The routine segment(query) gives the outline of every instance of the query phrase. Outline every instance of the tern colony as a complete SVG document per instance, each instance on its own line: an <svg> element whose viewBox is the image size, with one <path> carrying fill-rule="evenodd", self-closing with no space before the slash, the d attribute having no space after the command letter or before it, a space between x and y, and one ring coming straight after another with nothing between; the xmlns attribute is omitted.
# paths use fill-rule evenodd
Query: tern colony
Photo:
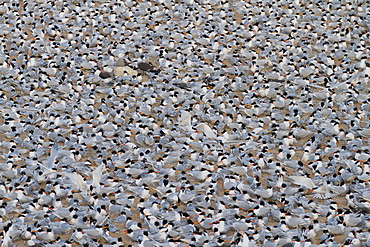
<svg viewBox="0 0 370 247"><path fill-rule="evenodd" d="M369 246L370 206L369 138L370 134L369 69L369 7L366 1L256 1L167 1L92 1L55 0L15 1L3 0L0 7L0 112L0 210L0 246L186 246Z"/></svg>

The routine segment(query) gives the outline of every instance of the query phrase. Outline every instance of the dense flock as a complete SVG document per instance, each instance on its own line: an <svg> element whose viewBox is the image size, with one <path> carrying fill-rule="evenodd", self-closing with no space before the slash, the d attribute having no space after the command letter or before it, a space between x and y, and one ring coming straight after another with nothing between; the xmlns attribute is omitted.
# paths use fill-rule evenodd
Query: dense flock
<svg viewBox="0 0 370 247"><path fill-rule="evenodd" d="M143 1L3 0L0 6L0 246L180 246L231 246L238 247L261 246L370 246L370 152L370 109L369 80L370 70L369 3L360 0L340 1L264 1L169 0Z"/></svg>

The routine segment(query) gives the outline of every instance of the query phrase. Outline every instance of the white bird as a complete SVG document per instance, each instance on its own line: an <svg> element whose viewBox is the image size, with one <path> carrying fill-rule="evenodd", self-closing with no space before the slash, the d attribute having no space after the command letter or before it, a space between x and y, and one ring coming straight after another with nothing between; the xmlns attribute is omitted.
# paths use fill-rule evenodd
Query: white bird
<svg viewBox="0 0 370 247"><path fill-rule="evenodd" d="M215 140L219 139L218 138L217 134L215 133L213 129L208 126L208 125L204 123L201 123L197 125L196 129L201 132L205 134L208 138Z"/></svg>
<svg viewBox="0 0 370 247"><path fill-rule="evenodd" d="M6 233L4 229L3 233L3 237L1 245L1 247L11 247L15 246L12 241L11 237L9 235L9 231L6 231Z"/></svg>
<svg viewBox="0 0 370 247"><path fill-rule="evenodd" d="M50 229L50 228L45 231L47 232L40 232L37 234L37 238L42 241L47 242L51 241L55 239L55 235L52 229Z"/></svg>
<svg viewBox="0 0 370 247"><path fill-rule="evenodd" d="M196 195L196 193L192 190L185 189L187 190L181 189L179 193L178 192L178 196L179 200L183 202L183 203L187 203L193 200Z"/></svg>
<svg viewBox="0 0 370 247"><path fill-rule="evenodd" d="M211 174L209 169L203 168L200 169L202 170L192 170L191 173L192 176L199 181L203 181L207 178L209 174Z"/></svg>
<svg viewBox="0 0 370 247"><path fill-rule="evenodd" d="M100 187L101 187L100 183L101 181L102 173L104 166L104 164L102 164L98 166L92 173L92 184L94 185L98 192L100 192Z"/></svg>
<svg viewBox="0 0 370 247"><path fill-rule="evenodd" d="M70 173L66 175L70 178L70 179L72 183L74 183L77 187L78 190L86 194L87 192L87 186L86 182L83 177L79 174L75 173Z"/></svg>
<svg viewBox="0 0 370 247"><path fill-rule="evenodd" d="M370 138L370 129L366 129L364 128L358 131L358 133L364 138Z"/></svg>
<svg viewBox="0 0 370 247"><path fill-rule="evenodd" d="M342 224L339 224L335 225L326 225L326 228L329 232L330 233L334 235L339 235L343 234L343 231L344 233L346 227Z"/></svg>
<svg viewBox="0 0 370 247"><path fill-rule="evenodd" d="M188 111L183 111L185 110L181 111L181 121L184 126L190 131L192 131L191 118L192 116L190 112Z"/></svg>
<svg viewBox="0 0 370 247"><path fill-rule="evenodd" d="M82 64L80 64L82 68L88 70L92 70L96 65L96 63L94 62L90 62L86 60L85 60L80 63Z"/></svg>
<svg viewBox="0 0 370 247"><path fill-rule="evenodd" d="M300 76L303 76L301 77L306 78L315 73L315 71L316 71L314 66L310 66L308 67L300 68L299 72Z"/></svg>
<svg viewBox="0 0 370 247"><path fill-rule="evenodd" d="M370 213L370 202L366 201L360 202L356 201L354 202L357 207L362 211L368 213Z"/></svg>
<svg viewBox="0 0 370 247"><path fill-rule="evenodd" d="M315 189L312 189L312 192L316 198L324 199L328 199L332 197L333 195L334 194L330 193L331 190L328 184L331 182L327 181L324 180L322 185L319 187Z"/></svg>
<svg viewBox="0 0 370 247"><path fill-rule="evenodd" d="M58 144L56 143L55 142L51 149L49 158L47 160L44 164L47 168L53 168L57 157L58 155Z"/></svg>
<svg viewBox="0 0 370 247"><path fill-rule="evenodd" d="M235 221L232 225L232 226L235 230L244 232L249 230L249 229L253 228L253 225L251 223L247 223L243 221Z"/></svg>
<svg viewBox="0 0 370 247"><path fill-rule="evenodd" d="M288 179L292 181L295 184L303 186L309 189L312 189L317 186L313 183L313 182L311 178L308 178L304 176L288 176Z"/></svg>
<svg viewBox="0 0 370 247"><path fill-rule="evenodd" d="M106 236L102 227L100 226L95 226L94 228L88 229L83 230L82 232L88 236L90 238L95 239L93 240L99 239Z"/></svg>

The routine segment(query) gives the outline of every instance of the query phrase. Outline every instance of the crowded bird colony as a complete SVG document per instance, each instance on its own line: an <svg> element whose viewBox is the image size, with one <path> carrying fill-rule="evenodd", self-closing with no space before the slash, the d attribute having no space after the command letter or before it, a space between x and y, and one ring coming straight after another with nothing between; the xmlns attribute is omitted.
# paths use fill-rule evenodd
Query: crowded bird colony
<svg viewBox="0 0 370 247"><path fill-rule="evenodd" d="M370 246L370 142L370 111L369 78L370 72L369 3L363 0L288 0L279 1L157 0L153 1L93 0L26 0L20 1L2 0L0 7L0 246L212 246Z"/></svg>

